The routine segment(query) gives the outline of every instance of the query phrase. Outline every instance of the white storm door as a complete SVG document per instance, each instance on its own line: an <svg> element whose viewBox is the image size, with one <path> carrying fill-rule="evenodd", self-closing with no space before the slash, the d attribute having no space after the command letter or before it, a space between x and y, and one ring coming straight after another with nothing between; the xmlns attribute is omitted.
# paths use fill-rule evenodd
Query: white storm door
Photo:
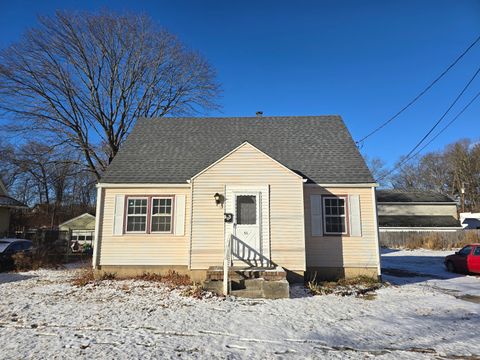
<svg viewBox="0 0 480 360"><path fill-rule="evenodd" d="M239 259L250 262L255 261L255 262L260 261L262 257L261 236L261 225L260 202L261 200L260 193L256 192L243 192L241 193L235 193L234 233L234 241L233 245L234 249L234 253Z"/></svg>

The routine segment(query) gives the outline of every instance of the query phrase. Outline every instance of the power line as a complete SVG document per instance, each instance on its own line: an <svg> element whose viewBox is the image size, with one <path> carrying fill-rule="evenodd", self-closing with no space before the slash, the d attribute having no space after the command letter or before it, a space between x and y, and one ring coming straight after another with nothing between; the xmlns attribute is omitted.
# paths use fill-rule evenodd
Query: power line
<svg viewBox="0 0 480 360"><path fill-rule="evenodd" d="M356 142L357 145L363 142L368 138L383 128L398 117L400 115L412 105L419 99L428 91L442 78L471 50L480 40L480 34L455 60L436 78L423 90L406 105L395 114L379 126L362 138Z"/></svg>
<svg viewBox="0 0 480 360"><path fill-rule="evenodd" d="M463 95L476 77L480 72L480 66L477 70L462 90L452 103L444 113L437 121L434 125L424 136L407 155L407 159L421 144L434 130L446 116L449 112Z"/></svg>
<svg viewBox="0 0 480 360"><path fill-rule="evenodd" d="M410 160L415 157L441 134L467 110L480 96L480 92L477 93L462 109L453 119L449 122L433 137L416 152L412 156L412 154L426 138L436 127L442 120L466 90L473 80L478 74L480 71L480 67L464 88L460 94L454 101L447 110L437 122L415 147L409 153L402 161L391 170L378 179L376 180L382 180Z"/></svg>
<svg viewBox="0 0 480 360"><path fill-rule="evenodd" d="M470 106L475 100L480 97L480 92L478 92L462 110L449 122L432 138L423 146L411 157L413 158L417 156L417 155L431 143L442 133L462 115Z"/></svg>

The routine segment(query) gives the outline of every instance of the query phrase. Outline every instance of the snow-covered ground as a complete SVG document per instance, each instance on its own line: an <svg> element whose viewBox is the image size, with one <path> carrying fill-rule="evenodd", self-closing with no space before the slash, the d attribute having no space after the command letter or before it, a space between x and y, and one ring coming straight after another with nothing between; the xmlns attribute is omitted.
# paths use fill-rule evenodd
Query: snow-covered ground
<svg viewBox="0 0 480 360"><path fill-rule="evenodd" d="M415 283L419 283L425 286L434 287L457 296L478 296L480 301L480 276L457 274L448 272L445 268L443 261L446 256L454 253L454 250L444 251L436 251L420 249L414 250L382 249L382 266L384 275L384 279L396 284ZM398 275L395 277L389 276L391 274Z"/></svg>
<svg viewBox="0 0 480 360"><path fill-rule="evenodd" d="M376 357L388 359L425 359L458 356L480 355L480 342L474 341L480 322L480 305L457 297L435 282L449 281L453 284L463 284L464 276L451 277L438 267L444 253L423 251L405 252L385 251L382 256L385 267L424 274L420 277L400 277L386 276L388 281L399 284L380 289L373 300L352 297L322 296L311 297L299 286L292 288L293 298L278 300L257 300L210 298L200 300L183 297L177 289L172 291L161 284L139 281L105 281L96 286L75 287L68 282L76 270L42 270L23 273L0 274L0 359L62 359L79 358L100 359L206 358L210 359L279 358L330 358L335 359ZM472 277L470 287L480 288L480 278ZM419 257L431 259L432 266L424 266ZM471 290L460 285L464 294Z"/></svg>

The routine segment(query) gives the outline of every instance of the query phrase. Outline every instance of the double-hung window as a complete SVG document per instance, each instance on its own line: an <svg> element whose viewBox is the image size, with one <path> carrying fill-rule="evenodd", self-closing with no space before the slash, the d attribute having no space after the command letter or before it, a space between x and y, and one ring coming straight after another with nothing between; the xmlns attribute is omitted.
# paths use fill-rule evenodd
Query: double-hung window
<svg viewBox="0 0 480 360"><path fill-rule="evenodd" d="M146 232L147 226L148 198L128 198L127 203L126 226L126 232Z"/></svg>
<svg viewBox="0 0 480 360"><path fill-rule="evenodd" d="M347 203L347 197L336 197L324 196L323 199L324 228L324 233L327 235L332 235L347 234L347 222L346 218L347 208L346 201Z"/></svg>
<svg viewBox="0 0 480 360"><path fill-rule="evenodd" d="M173 198L169 197L157 198L153 197L151 205L151 232L171 232L172 228Z"/></svg>

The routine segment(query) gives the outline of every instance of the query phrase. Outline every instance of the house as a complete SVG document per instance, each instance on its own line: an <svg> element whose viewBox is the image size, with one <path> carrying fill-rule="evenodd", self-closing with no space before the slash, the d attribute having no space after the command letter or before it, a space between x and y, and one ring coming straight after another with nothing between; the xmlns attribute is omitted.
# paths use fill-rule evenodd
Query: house
<svg viewBox="0 0 480 360"><path fill-rule="evenodd" d="M480 229L480 213L464 212L460 214L460 220L462 228L467 229Z"/></svg>
<svg viewBox="0 0 480 360"><path fill-rule="evenodd" d="M449 197L441 193L420 191L382 190L377 190L377 202L379 229L380 232L398 231L456 231L462 229L458 218L456 202Z"/></svg>
<svg viewBox="0 0 480 360"><path fill-rule="evenodd" d="M189 274L194 281L204 281L212 272L231 260L236 268L285 269L289 281L301 281L306 275L321 278L353 277L361 274L374 277L380 276L375 190L376 184L340 116L268 117L257 116L230 118L169 118L139 119L131 133L97 185L96 244L94 248L93 267L100 272L113 272L120 276L173 270Z"/></svg>
<svg viewBox="0 0 480 360"><path fill-rule="evenodd" d="M10 222L10 213L11 209L22 208L26 208L26 205L16 200L9 196L6 188L1 179L0 180L0 237L7 236L9 232Z"/></svg>
<svg viewBox="0 0 480 360"><path fill-rule="evenodd" d="M71 244L86 245L93 246L93 241L95 229L95 217L89 213L85 213L66 221L59 225L59 232L67 234L66 238L70 241Z"/></svg>

